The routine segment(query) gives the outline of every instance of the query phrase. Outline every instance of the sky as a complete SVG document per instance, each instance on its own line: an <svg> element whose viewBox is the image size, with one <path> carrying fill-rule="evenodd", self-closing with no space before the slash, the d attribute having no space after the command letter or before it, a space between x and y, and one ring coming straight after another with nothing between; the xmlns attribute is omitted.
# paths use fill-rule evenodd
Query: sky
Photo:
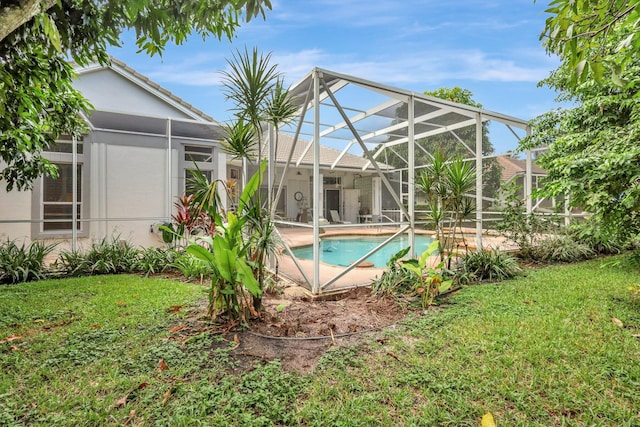
<svg viewBox="0 0 640 427"><path fill-rule="evenodd" d="M257 47L260 52L269 53L289 84L296 83L316 66L330 70L421 93L426 90L457 86L471 90L475 99L486 109L528 120L557 106L554 92L537 84L559 65L558 59L547 54L538 38L546 18L546 0L432 0L272 0L272 10L266 12L266 19L258 18L242 25L232 41L211 38L203 42L199 37L191 37L185 45L169 46L162 57L150 57L137 51L132 33L124 36L122 48L111 48L111 54L219 121L227 121L231 116L231 104L224 99L220 71L226 69L234 51Z"/></svg>

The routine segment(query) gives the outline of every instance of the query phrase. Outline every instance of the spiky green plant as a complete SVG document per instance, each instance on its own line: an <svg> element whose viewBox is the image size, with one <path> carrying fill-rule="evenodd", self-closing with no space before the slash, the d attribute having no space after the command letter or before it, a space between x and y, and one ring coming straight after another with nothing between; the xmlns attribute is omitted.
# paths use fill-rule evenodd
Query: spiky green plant
<svg viewBox="0 0 640 427"><path fill-rule="evenodd" d="M8 240L0 245L0 284L10 284L45 279L48 270L44 265L44 258L54 250L56 244L46 244L39 241L35 241L28 245L24 242L19 244L12 240Z"/></svg>

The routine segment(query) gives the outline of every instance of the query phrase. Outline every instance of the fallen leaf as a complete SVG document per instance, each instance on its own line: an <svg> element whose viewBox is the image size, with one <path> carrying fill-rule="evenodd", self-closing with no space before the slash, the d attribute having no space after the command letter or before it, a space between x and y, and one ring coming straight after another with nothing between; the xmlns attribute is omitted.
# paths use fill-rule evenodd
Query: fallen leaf
<svg viewBox="0 0 640 427"><path fill-rule="evenodd" d="M232 346L232 350L234 350L239 347L240 343L239 339L237 335L238 334L234 334L234 336L233 340L235 343L233 347Z"/></svg>
<svg viewBox="0 0 640 427"><path fill-rule="evenodd" d="M481 427L496 427L496 425L493 417L491 413L486 413L482 418L481 423Z"/></svg>
<svg viewBox="0 0 640 427"><path fill-rule="evenodd" d="M188 325L186 324L182 324L184 325L177 326L169 329L170 332L177 332L184 329L188 328Z"/></svg>
<svg viewBox="0 0 640 427"><path fill-rule="evenodd" d="M92 329L99 329L102 327L98 324L94 324L89 327Z"/></svg>
<svg viewBox="0 0 640 427"><path fill-rule="evenodd" d="M114 405L117 409L118 408L125 405L127 401L129 394L129 393L123 397L117 401L116 402Z"/></svg>
<svg viewBox="0 0 640 427"><path fill-rule="evenodd" d="M133 409L132 409L129 414L129 417L124 421L124 425L128 425L133 419L135 417L136 411Z"/></svg>
<svg viewBox="0 0 640 427"><path fill-rule="evenodd" d="M392 352L388 352L387 354L393 358L399 361L400 361L400 359L396 354Z"/></svg>
<svg viewBox="0 0 640 427"><path fill-rule="evenodd" d="M10 350L13 351L17 351L20 349L17 346L13 345L11 347L10 345Z"/></svg>
<svg viewBox="0 0 640 427"><path fill-rule="evenodd" d="M46 322L42 319L38 319L34 320L34 323L42 323Z"/></svg>
<svg viewBox="0 0 640 427"><path fill-rule="evenodd" d="M116 305L121 306L126 306L127 304L127 303L122 301L118 301L117 303L116 301Z"/></svg>
<svg viewBox="0 0 640 427"><path fill-rule="evenodd" d="M171 386L164 394L162 404L164 406L168 400L170 396L171 395L173 390L173 386Z"/></svg>
<svg viewBox="0 0 640 427"><path fill-rule="evenodd" d="M172 313L176 313L180 311L180 309L185 305L183 304L181 305L175 305L170 307L166 309L167 312Z"/></svg>
<svg viewBox="0 0 640 427"><path fill-rule="evenodd" d="M146 388L148 385L148 383L147 382L143 382L139 384L137 388L139 390Z"/></svg>
<svg viewBox="0 0 640 427"><path fill-rule="evenodd" d="M161 371L168 370L169 368L167 364L164 360L165 359L161 358L158 363L158 369Z"/></svg>
<svg viewBox="0 0 640 427"><path fill-rule="evenodd" d="M624 327L624 325L622 321L614 317L613 316L612 320L616 325L620 327Z"/></svg>
<svg viewBox="0 0 640 427"><path fill-rule="evenodd" d="M21 335L11 335L13 336L9 336L1 340L0 339L0 344L1 344L13 341L17 339L22 338Z"/></svg>

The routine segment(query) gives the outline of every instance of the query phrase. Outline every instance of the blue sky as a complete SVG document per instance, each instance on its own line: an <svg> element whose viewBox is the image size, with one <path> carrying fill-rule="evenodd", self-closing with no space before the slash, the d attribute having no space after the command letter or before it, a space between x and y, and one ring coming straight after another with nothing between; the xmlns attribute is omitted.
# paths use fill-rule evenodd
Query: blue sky
<svg viewBox="0 0 640 427"><path fill-rule="evenodd" d="M520 0L472 0L454 1L430 0L272 0L273 9L267 12L266 20L256 19L242 26L233 42L210 39L205 42L194 36L183 46L169 46L162 58L137 54L132 34L125 37L123 47L110 50L114 56L220 121L229 119L230 103L225 103L220 84L220 71L226 68L226 61L235 49L253 48L272 53L272 58L289 83L295 83L316 66L418 92L444 87L458 86L471 90L475 99L487 109L527 119L556 107L553 92L546 88L537 87L538 82L558 66L558 60L546 54L538 38L544 24L546 1Z"/></svg>

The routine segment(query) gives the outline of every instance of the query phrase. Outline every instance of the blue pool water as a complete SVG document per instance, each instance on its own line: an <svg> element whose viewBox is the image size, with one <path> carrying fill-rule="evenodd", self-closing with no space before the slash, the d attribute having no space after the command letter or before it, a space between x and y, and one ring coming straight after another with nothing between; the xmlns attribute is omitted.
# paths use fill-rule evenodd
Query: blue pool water
<svg viewBox="0 0 640 427"><path fill-rule="evenodd" d="M390 236L343 236L341 237L332 237L322 238L320 242L320 261L329 264L340 266L347 266L360 258L386 240ZM396 238L367 259L367 261L373 262L375 267L385 267L390 258L402 249L409 246L409 240L407 235L401 235ZM430 236L416 235L415 240L415 252L419 255L426 249L433 240ZM310 245L301 247L293 248L292 251L297 258L304 259L313 259L313 247Z"/></svg>

